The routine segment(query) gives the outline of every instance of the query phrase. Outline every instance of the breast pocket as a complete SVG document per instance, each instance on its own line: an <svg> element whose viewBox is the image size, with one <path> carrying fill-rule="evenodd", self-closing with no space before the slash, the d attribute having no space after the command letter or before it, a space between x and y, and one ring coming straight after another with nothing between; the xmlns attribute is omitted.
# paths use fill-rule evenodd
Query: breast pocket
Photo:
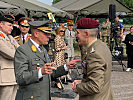
<svg viewBox="0 0 133 100"><path fill-rule="evenodd" d="M43 67L44 63L44 61L39 58L34 58L31 60L31 64L32 68L31 66L30 70L35 70L40 68Z"/></svg>
<svg viewBox="0 0 133 100"><path fill-rule="evenodd" d="M29 91L25 91L23 95L24 100L40 100L40 92L38 91L31 91L33 92Z"/></svg>

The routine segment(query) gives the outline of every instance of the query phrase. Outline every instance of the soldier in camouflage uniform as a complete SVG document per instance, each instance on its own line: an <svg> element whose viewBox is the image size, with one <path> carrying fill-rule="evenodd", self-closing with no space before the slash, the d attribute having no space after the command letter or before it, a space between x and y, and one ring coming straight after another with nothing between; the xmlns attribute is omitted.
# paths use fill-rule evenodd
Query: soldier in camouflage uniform
<svg viewBox="0 0 133 100"><path fill-rule="evenodd" d="M110 43L110 35L111 31L110 30L111 22L109 22L109 18L108 17L104 23L103 21L102 28L102 41L106 43L108 46Z"/></svg>
<svg viewBox="0 0 133 100"><path fill-rule="evenodd" d="M117 17L116 16L115 21L113 28L113 36L115 41L115 45L116 47L120 47L121 46L122 38L120 37L121 33L121 27L122 29L119 19L119 17Z"/></svg>

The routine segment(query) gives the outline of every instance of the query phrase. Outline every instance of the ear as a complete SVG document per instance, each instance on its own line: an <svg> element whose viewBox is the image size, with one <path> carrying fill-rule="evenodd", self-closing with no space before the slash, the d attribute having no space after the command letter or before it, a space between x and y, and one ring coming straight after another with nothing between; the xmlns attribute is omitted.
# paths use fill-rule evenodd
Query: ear
<svg viewBox="0 0 133 100"><path fill-rule="evenodd" d="M90 36L90 32L87 30L85 30L86 37L89 37Z"/></svg>
<svg viewBox="0 0 133 100"><path fill-rule="evenodd" d="M39 35L38 31L34 31L34 37L38 37L38 33Z"/></svg>
<svg viewBox="0 0 133 100"><path fill-rule="evenodd" d="M0 28L3 24L2 21L1 23L0 21Z"/></svg>

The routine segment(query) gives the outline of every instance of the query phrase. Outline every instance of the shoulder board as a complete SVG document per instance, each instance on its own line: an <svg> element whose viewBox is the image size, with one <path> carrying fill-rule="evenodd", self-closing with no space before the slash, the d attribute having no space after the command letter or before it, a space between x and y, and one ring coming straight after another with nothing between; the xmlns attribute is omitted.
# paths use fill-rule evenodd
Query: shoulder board
<svg viewBox="0 0 133 100"><path fill-rule="evenodd" d="M1 33L0 32L0 37L5 38L5 36Z"/></svg>
<svg viewBox="0 0 133 100"><path fill-rule="evenodd" d="M29 39L32 35L33 34L28 34L27 38Z"/></svg>
<svg viewBox="0 0 133 100"><path fill-rule="evenodd" d="M20 36L15 36L14 39L17 39L19 41L21 39Z"/></svg>
<svg viewBox="0 0 133 100"><path fill-rule="evenodd" d="M20 38L19 37L19 36L15 36L14 39Z"/></svg>

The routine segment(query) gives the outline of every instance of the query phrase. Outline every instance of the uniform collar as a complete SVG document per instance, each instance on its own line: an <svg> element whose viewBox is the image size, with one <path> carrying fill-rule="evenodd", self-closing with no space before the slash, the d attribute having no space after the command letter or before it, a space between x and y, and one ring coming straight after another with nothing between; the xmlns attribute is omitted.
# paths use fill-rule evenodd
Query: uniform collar
<svg viewBox="0 0 133 100"><path fill-rule="evenodd" d="M92 41L92 42L87 45L87 47L90 47L93 43L97 41L97 37L96 39Z"/></svg>
<svg viewBox="0 0 133 100"><path fill-rule="evenodd" d="M38 50L40 51L39 44L34 41L30 38L31 42L35 45Z"/></svg>
<svg viewBox="0 0 133 100"><path fill-rule="evenodd" d="M0 33L1 33L5 36L7 36L4 32L0 31Z"/></svg>
<svg viewBox="0 0 133 100"><path fill-rule="evenodd" d="M23 39L23 38L24 35L24 40L25 39L26 40L28 33L27 34L23 35L23 36L22 35L21 33L21 39Z"/></svg>

